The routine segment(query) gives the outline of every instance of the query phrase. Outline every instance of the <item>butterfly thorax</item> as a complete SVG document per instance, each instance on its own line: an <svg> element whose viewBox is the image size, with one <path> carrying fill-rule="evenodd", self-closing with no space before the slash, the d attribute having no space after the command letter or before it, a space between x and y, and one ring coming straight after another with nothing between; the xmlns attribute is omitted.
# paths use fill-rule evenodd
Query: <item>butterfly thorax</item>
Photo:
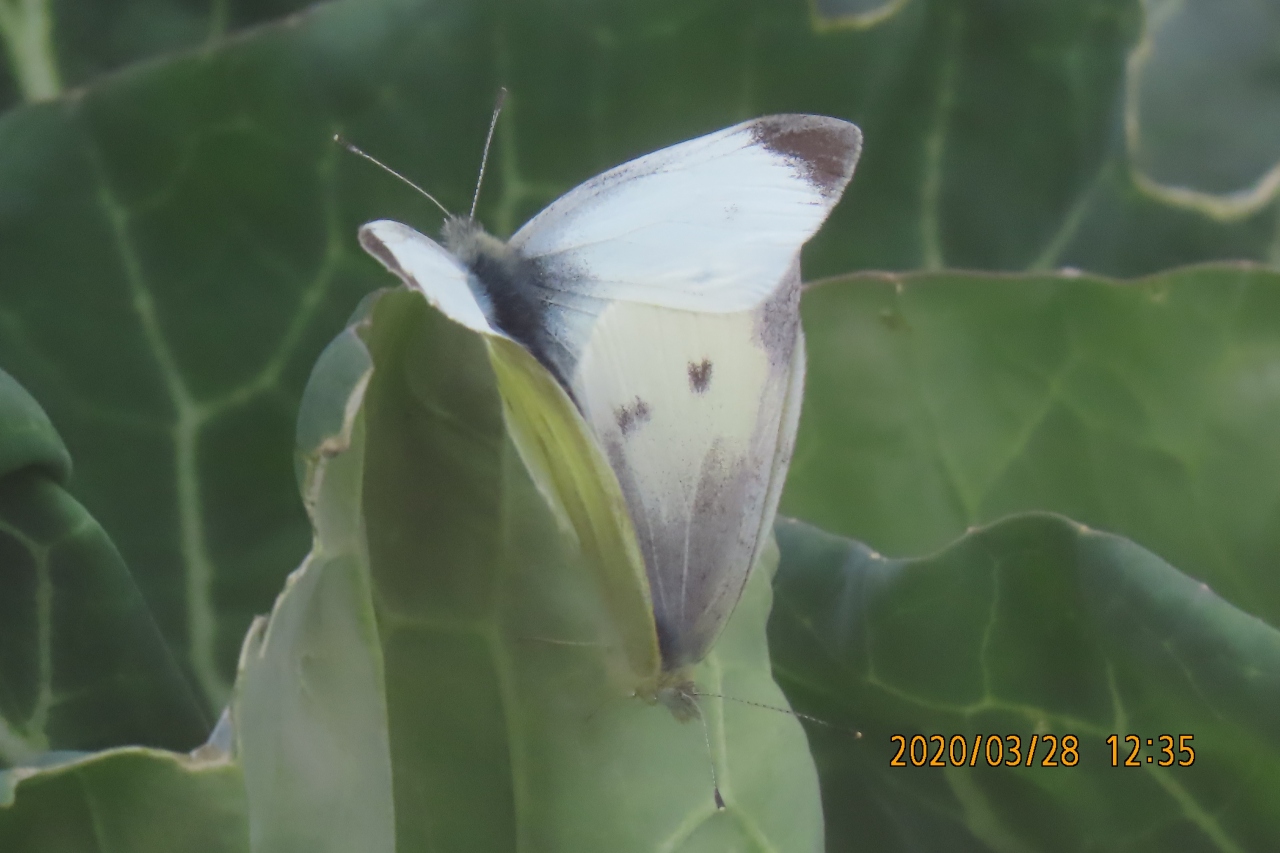
<svg viewBox="0 0 1280 853"><path fill-rule="evenodd" d="M668 709L679 722L687 722L697 718L700 714L697 704L695 686L693 681L685 681L660 690L657 696L658 702Z"/></svg>
<svg viewBox="0 0 1280 853"><path fill-rule="evenodd" d="M444 222L441 235L446 247L471 273L469 284L492 324L531 349L535 355L539 355L537 336L542 313L529 265L504 241L490 234L475 219L451 216Z"/></svg>
<svg viewBox="0 0 1280 853"><path fill-rule="evenodd" d="M451 253L469 269L476 273L478 268L499 270L509 277L515 277L518 260L516 253L506 242L488 233L479 222L469 217L449 216L443 224L441 235L445 245Z"/></svg>
<svg viewBox="0 0 1280 853"><path fill-rule="evenodd" d="M552 301L577 305L587 299L557 291L544 281L545 272L537 260L525 257L504 241L486 232L481 224L468 217L448 217L442 228L442 239L449 251L466 267L470 274L468 283L491 324L526 347L567 388L573 357L548 327L547 311Z"/></svg>

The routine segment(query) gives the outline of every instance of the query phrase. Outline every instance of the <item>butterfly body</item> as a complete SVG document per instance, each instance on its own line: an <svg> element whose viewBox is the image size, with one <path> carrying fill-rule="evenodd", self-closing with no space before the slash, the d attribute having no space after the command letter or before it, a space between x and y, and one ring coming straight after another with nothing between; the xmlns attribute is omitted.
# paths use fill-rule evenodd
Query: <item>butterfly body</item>
<svg viewBox="0 0 1280 853"><path fill-rule="evenodd" d="M682 676L676 676L668 679L644 698L656 704L660 704L667 708L679 722L688 722L694 720L699 716L696 685L692 679Z"/></svg>
<svg viewBox="0 0 1280 853"><path fill-rule="evenodd" d="M862 139L855 125L819 116L783 115L760 118L638 158L595 177L557 200L504 243L469 217L448 217L439 244L400 223L379 220L360 229L363 247L455 321L488 336L517 342L538 360L563 388L616 478L642 562L640 583L656 652L651 661L636 663L636 692L686 718L697 714L690 670L707 654L740 597L752 567L767 543L794 441L804 377L804 340L799 321L799 248L822 223L852 175Z"/></svg>

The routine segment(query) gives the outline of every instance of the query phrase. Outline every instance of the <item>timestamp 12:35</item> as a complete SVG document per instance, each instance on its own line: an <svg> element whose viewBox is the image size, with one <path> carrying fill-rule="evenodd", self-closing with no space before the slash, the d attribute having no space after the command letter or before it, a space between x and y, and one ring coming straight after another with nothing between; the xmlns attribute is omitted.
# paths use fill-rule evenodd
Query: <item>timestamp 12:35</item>
<svg viewBox="0 0 1280 853"><path fill-rule="evenodd" d="M1175 754L1175 735L1163 734L1155 738L1145 738L1146 747L1157 747L1156 753L1142 756L1143 738L1133 734L1122 736L1112 734L1105 740L1110 749L1111 767L1139 767L1149 763L1162 767L1169 767L1175 765L1184 767L1192 765L1195 759L1195 752L1191 744L1194 735L1182 734L1176 736L1177 745ZM1121 756L1127 751L1128 755L1121 760Z"/></svg>
<svg viewBox="0 0 1280 853"><path fill-rule="evenodd" d="M890 767L915 767L978 766L981 762L988 766L1023 767L1076 767L1080 762L1079 738L1075 735L1032 734L1027 742L1017 735L975 735L972 745L964 735L912 735L894 734L889 738L897 748L890 761ZM1104 740L1110 751L1110 767L1173 766L1190 766L1195 761L1195 751L1191 744L1193 736L1189 734L1173 735L1165 734L1145 739L1145 746L1157 749L1153 754L1143 754L1144 739L1137 734L1125 735L1112 734Z"/></svg>

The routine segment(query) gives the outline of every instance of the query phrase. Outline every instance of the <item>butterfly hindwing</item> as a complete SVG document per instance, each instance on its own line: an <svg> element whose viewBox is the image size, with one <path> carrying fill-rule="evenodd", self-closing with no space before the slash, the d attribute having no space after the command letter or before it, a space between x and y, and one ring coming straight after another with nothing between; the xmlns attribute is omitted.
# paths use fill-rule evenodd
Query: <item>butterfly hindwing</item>
<svg viewBox="0 0 1280 853"><path fill-rule="evenodd" d="M803 368L798 320L799 272L795 262L772 299L757 308L740 312L711 314L619 301L600 314L571 385L621 484L645 561L664 668L674 670L703 658L733 609L771 525L791 444Z"/></svg>

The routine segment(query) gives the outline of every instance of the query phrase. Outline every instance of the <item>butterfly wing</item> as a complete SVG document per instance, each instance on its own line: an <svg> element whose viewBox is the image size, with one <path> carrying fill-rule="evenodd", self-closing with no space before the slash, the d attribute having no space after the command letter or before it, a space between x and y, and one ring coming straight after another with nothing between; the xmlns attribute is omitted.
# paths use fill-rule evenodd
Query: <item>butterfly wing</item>
<svg viewBox="0 0 1280 853"><path fill-rule="evenodd" d="M802 245L821 225L849 182L862 144L858 127L834 118L800 115L779 115L760 118L643 156L593 178L555 201L516 233L509 243L522 256L535 260L540 276L561 290L607 300L624 300L696 311L735 312L756 306L773 294Z"/></svg>
<svg viewBox="0 0 1280 853"><path fill-rule="evenodd" d="M553 203L513 237L510 246L533 264L538 281L568 294L599 301L594 321L560 338L575 341L573 357L557 365L618 476L645 560L664 669L674 671L704 657L730 615L769 534L794 441L804 374L803 339L799 324L799 248L821 225L849 181L860 150L860 132L848 122L815 116L769 116L656 152L597 176ZM560 326L554 308L543 319L549 330Z"/></svg>
<svg viewBox="0 0 1280 853"><path fill-rule="evenodd" d="M770 531L794 439L804 372L803 341L798 322L799 268L795 262L773 298L753 310L709 315L619 300L601 314L574 376L573 390L620 483L645 562L663 667L670 672L704 658L735 606Z"/></svg>
<svg viewBox="0 0 1280 853"><path fill-rule="evenodd" d="M380 220L364 224L358 233L361 246L407 285L423 293L431 305L455 322L482 334L507 336L488 321L488 295L474 289L474 277L454 256L432 239L401 223L388 220Z"/></svg>

